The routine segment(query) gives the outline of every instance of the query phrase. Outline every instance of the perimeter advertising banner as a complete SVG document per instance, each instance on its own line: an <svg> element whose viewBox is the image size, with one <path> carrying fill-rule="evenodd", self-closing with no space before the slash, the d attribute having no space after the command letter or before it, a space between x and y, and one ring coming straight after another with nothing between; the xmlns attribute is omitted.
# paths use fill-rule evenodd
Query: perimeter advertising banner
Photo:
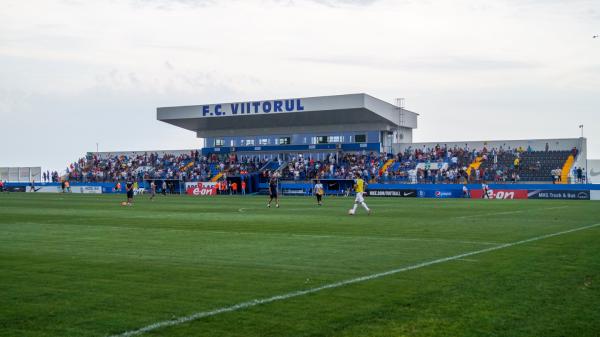
<svg viewBox="0 0 600 337"><path fill-rule="evenodd" d="M418 190L418 197L421 198L461 198L463 197L462 192L462 190Z"/></svg>
<svg viewBox="0 0 600 337"><path fill-rule="evenodd" d="M550 199L573 200L590 200L590 191L564 190L529 190L528 193L528 199Z"/></svg>
<svg viewBox="0 0 600 337"><path fill-rule="evenodd" d="M186 194L190 195L199 196L209 196L217 194L217 182L189 182L185 184Z"/></svg>
<svg viewBox="0 0 600 337"><path fill-rule="evenodd" d="M71 186L70 189L71 189L71 193L90 194L101 194L102 192L102 187L100 186Z"/></svg>
<svg viewBox="0 0 600 337"><path fill-rule="evenodd" d="M367 190L367 196L384 197L417 197L417 190L409 189L371 189Z"/></svg>
<svg viewBox="0 0 600 337"><path fill-rule="evenodd" d="M594 190L590 191L590 199L593 200L600 200L600 190Z"/></svg>
<svg viewBox="0 0 600 337"><path fill-rule="evenodd" d="M58 193L62 192L60 186L36 186L35 188L35 192L42 193ZM27 192L33 192L31 189L31 187L27 187Z"/></svg>
<svg viewBox="0 0 600 337"><path fill-rule="evenodd" d="M587 173L589 178L589 182L593 184L600 184L600 160L596 159L594 160L588 160L587 164L588 168L588 172Z"/></svg>
<svg viewBox="0 0 600 337"><path fill-rule="evenodd" d="M4 188L5 191L12 192L26 192L26 186L8 186Z"/></svg>
<svg viewBox="0 0 600 337"><path fill-rule="evenodd" d="M514 190L496 189L492 189L487 192L490 199L528 199L528 190ZM483 197L483 190L471 190L470 193L471 198L480 199Z"/></svg>

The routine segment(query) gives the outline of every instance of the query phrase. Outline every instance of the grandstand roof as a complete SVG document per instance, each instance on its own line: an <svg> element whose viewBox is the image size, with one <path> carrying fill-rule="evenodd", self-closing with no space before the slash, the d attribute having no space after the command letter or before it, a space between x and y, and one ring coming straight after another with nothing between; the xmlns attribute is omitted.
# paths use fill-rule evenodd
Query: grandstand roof
<svg viewBox="0 0 600 337"><path fill-rule="evenodd" d="M207 137L274 134L284 134L306 132L370 130L392 130L401 127L413 129L417 127L417 114L363 93L355 94L299 98L277 99L257 101L157 108L157 119L164 122L196 132L198 137Z"/></svg>

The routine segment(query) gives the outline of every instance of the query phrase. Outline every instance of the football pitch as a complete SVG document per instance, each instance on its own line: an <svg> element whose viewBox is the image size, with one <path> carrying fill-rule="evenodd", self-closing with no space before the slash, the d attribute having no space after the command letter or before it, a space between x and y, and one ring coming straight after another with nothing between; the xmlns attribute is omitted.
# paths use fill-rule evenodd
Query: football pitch
<svg viewBox="0 0 600 337"><path fill-rule="evenodd" d="M373 212L369 217L360 206L353 217L346 214L354 199L327 197L319 208L312 197L283 197L280 208L266 208L266 196L216 197L159 196L152 202L145 196L136 197L134 207L121 207L122 195L0 194L0 336L299 336L600 336L600 202L588 201L501 200L442 200L399 198L366 198Z"/></svg>

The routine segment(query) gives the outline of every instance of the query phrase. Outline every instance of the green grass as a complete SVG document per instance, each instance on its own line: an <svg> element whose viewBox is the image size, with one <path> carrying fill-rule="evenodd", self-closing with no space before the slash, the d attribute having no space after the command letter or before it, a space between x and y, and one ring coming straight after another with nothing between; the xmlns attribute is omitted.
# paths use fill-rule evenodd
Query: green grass
<svg viewBox="0 0 600 337"><path fill-rule="evenodd" d="M328 284L584 226L600 223L600 202L561 201L441 200L378 198L366 199L374 214L368 217L360 207L356 216L347 216L352 198L326 198L324 207L316 207L312 198L285 197L281 209L267 209L265 197L160 197L154 202L140 196L133 207L120 207L121 196L66 195L13 193L0 195L0 336L107 336L133 330L161 321ZM494 336L600 336L600 227L574 232L323 291L222 314L148 332L142 336Z"/></svg>

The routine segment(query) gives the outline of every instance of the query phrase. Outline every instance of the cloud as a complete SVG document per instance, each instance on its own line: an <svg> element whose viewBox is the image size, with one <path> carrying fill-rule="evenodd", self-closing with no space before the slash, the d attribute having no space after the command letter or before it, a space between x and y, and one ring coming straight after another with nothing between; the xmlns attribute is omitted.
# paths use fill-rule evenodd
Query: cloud
<svg viewBox="0 0 600 337"><path fill-rule="evenodd" d="M213 6L219 4L219 2L215 0L132 0L133 6L154 6L163 9L171 9L176 6L201 7ZM312 2L331 7L352 6L366 6L371 5L382 0L261 0L264 2L272 2L287 5L291 5L309 2ZM241 0L228 0L231 2L241 2ZM256 3L260 4L260 0ZM245 2L249 0L244 0Z"/></svg>
<svg viewBox="0 0 600 337"><path fill-rule="evenodd" d="M329 57L295 57L290 60L303 62L320 63L331 65L350 66L366 67L393 70L392 69L412 70L410 69L438 71L440 70L453 71L496 71L509 70L532 69L542 66L536 62L507 59L499 59L468 57L450 56L436 59L408 60L403 61L379 58L370 56L358 57L352 57L340 55Z"/></svg>
<svg viewBox="0 0 600 337"><path fill-rule="evenodd" d="M218 2L215 0L131 0L132 4L137 7L153 6L157 8L164 9L172 9L177 6L198 7L204 7L214 5Z"/></svg>
<svg viewBox="0 0 600 337"><path fill-rule="evenodd" d="M350 5L353 6L366 6L374 4L374 3L380 1L378 0L311 0L314 1L314 2L333 7L342 6L346 6Z"/></svg>

